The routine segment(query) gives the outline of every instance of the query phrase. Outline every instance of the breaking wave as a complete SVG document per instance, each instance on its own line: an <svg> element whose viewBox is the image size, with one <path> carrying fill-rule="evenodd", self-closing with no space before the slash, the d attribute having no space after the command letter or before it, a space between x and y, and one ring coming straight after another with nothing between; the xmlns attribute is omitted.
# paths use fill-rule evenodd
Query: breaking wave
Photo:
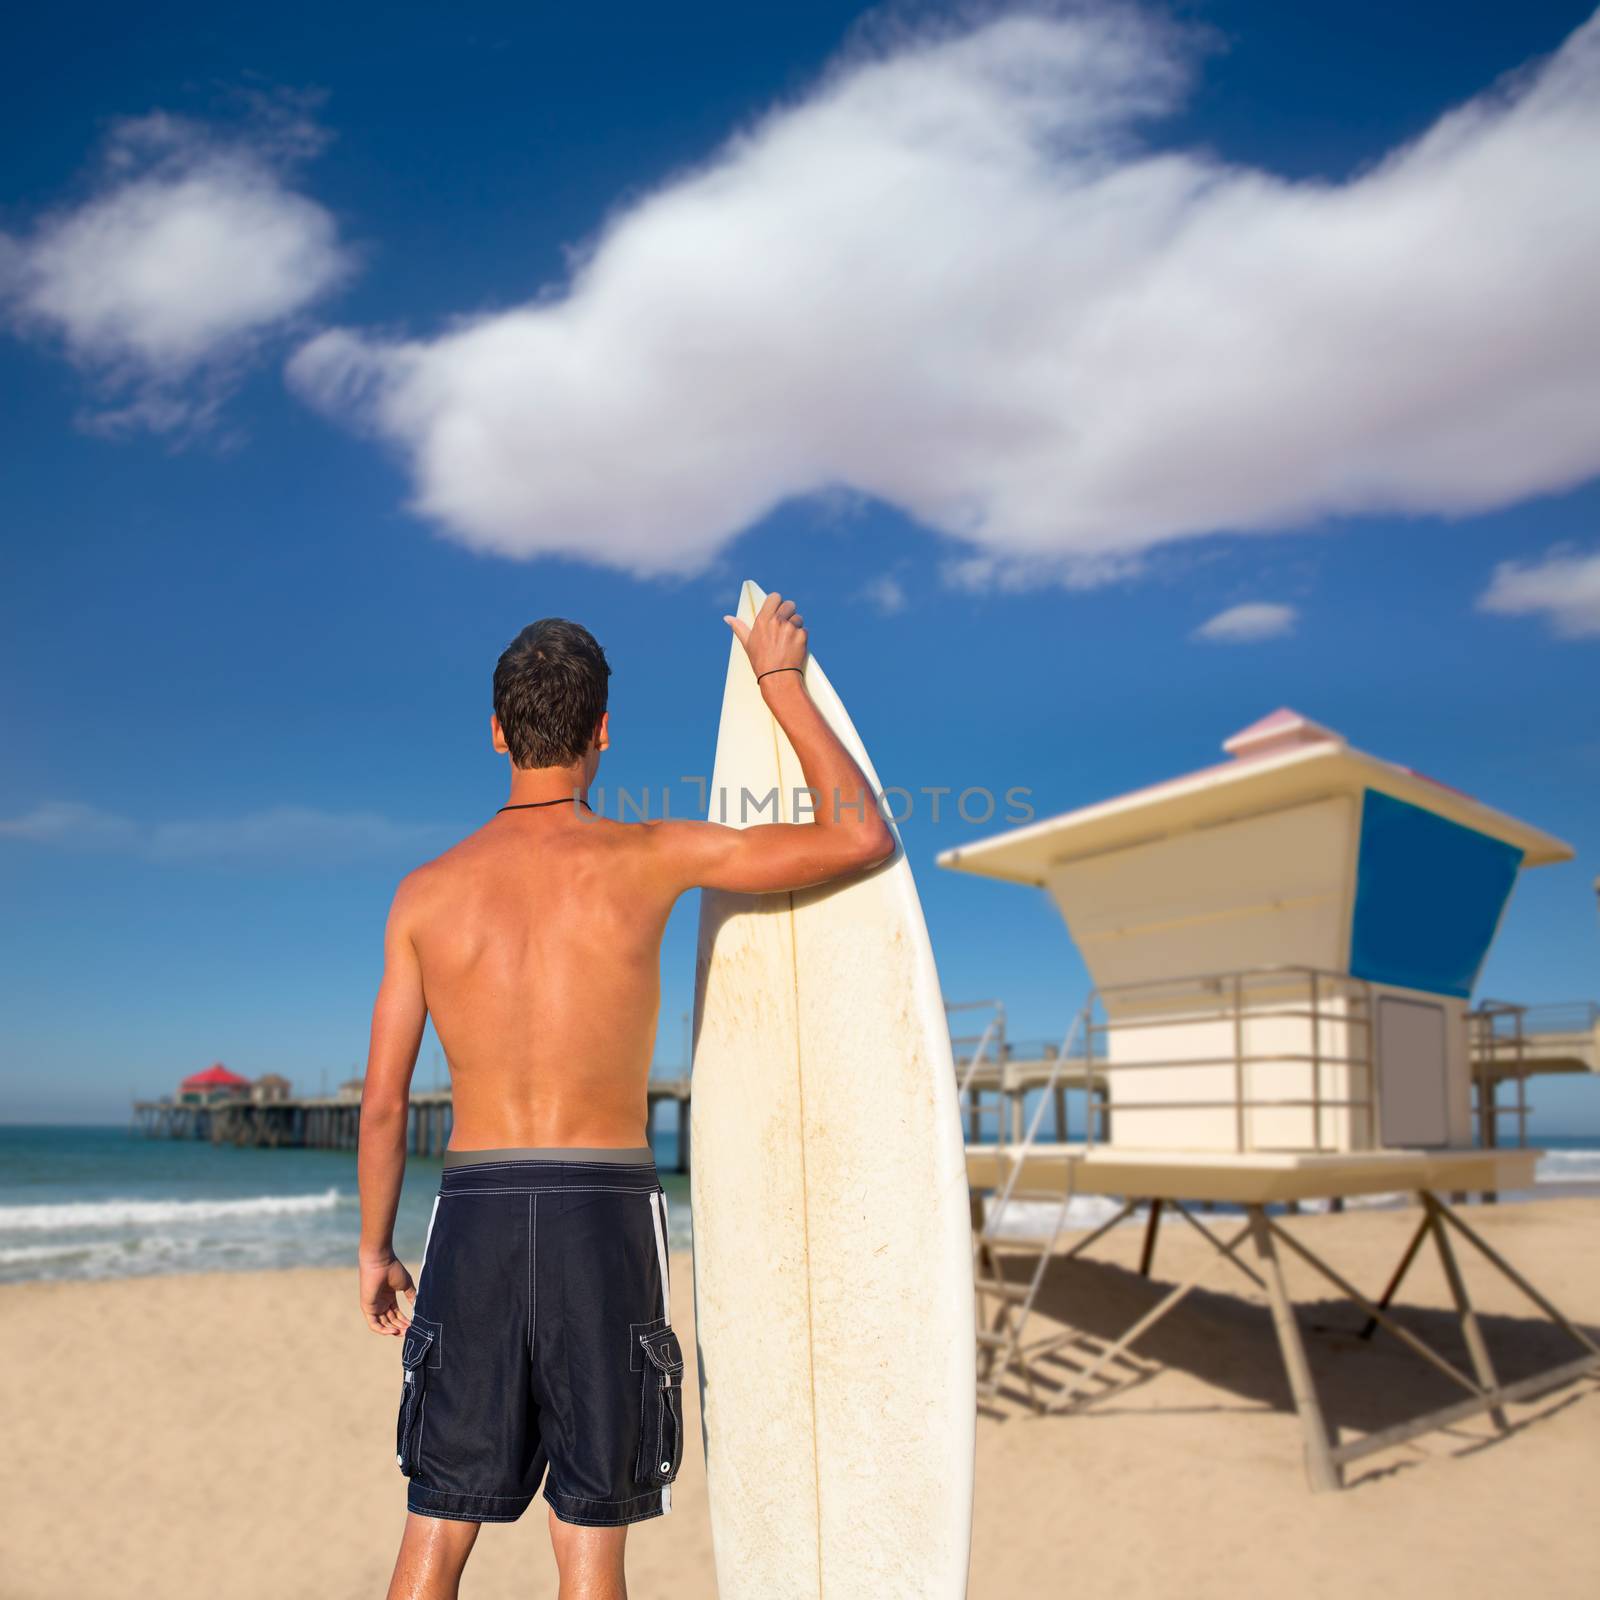
<svg viewBox="0 0 1600 1600"><path fill-rule="evenodd" d="M102 1201L0 1206L0 1232L54 1232L92 1229L149 1227L265 1217L303 1215L332 1211L340 1202L340 1192L333 1187L316 1194L260 1196L236 1199L162 1200L111 1199Z"/></svg>

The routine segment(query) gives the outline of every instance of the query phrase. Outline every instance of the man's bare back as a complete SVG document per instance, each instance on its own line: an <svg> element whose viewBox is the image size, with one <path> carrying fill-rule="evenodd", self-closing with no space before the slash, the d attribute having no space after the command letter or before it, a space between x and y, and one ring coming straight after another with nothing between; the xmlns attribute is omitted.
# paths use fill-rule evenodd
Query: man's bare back
<svg viewBox="0 0 1600 1600"><path fill-rule="evenodd" d="M814 800L813 821L737 828L688 820L625 824L593 815L586 799L609 741L604 654L583 629L555 618L524 630L497 667L492 743L512 760L509 803L468 838L403 880L390 911L362 1103L359 1160L362 1212L359 1297L373 1332L406 1337L400 1459L411 1482L408 1522L390 1596L452 1596L481 1521L519 1515L543 1469L522 1408L480 1417L456 1401L524 1381L520 1360L450 1394L455 1363L473 1354L460 1326L446 1345L440 1315L490 1316L478 1354L525 1316L535 1391L529 1407L552 1415L572 1399L561 1390L571 1365L540 1375L540 1354L550 1337L612 1342L604 1325L573 1321L567 1330L534 1334L535 1189L479 1169L448 1214L466 1228L473 1206L528 1195L525 1226L515 1204L492 1226L526 1230L525 1266L488 1275L503 1286L527 1276L523 1298L485 1304L476 1289L451 1312L428 1271L429 1314L405 1309L417 1287L393 1251L392 1232L405 1168L409 1083L429 1015L448 1058L455 1114L447 1159L471 1163L473 1151L562 1152L555 1171L523 1165L524 1185L580 1183L586 1163L635 1162L591 1189L620 1207L611 1244L649 1278L635 1292L665 1299L665 1237L652 1199L657 1244L642 1255L629 1243L655 1180L645 1139L646 1085L658 1017L660 940L676 899L695 886L759 893L810 886L874 865L892 852L893 837L859 768L810 701L801 679L807 637L794 605L771 594L750 628L731 618L767 704L793 745ZM559 1427L556 1437L578 1454L550 1465L551 1536L564 1581L583 1573L584 1594L621 1597L625 1524L667 1508L650 1481L615 1467L630 1441ZM454 1433L452 1487L414 1476L422 1384L439 1393L427 1415ZM662 1362L664 1393L674 1384L669 1313L646 1339L647 1355ZM591 1246L558 1226L550 1245L590 1256ZM615 1482L609 1499L571 1486L598 1473ZM618 1396L601 1392L578 1405L582 1415L601 1415ZM592 1382L636 1384L637 1361ZM455 1232L458 1272L472 1252L471 1234ZM637 1432L637 1405L622 1404L616 1414ZM613 1274L592 1293L620 1293ZM619 1313L622 1337L642 1324ZM669 1486L676 1461L658 1463Z"/></svg>
<svg viewBox="0 0 1600 1600"><path fill-rule="evenodd" d="M593 816L573 803L504 812L408 880L401 915L417 957L430 1015L449 1062L454 1104L453 1148L642 1146L645 1141L645 1082L651 1062L658 1008L660 941L674 898L664 891L645 829Z"/></svg>

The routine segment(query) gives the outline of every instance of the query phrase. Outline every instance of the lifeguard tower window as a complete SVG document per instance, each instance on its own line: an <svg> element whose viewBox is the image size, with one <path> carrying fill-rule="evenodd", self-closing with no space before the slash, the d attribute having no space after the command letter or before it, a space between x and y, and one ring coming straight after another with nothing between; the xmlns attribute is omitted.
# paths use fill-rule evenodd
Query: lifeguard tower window
<svg viewBox="0 0 1600 1600"><path fill-rule="evenodd" d="M1445 1010L1442 1005L1383 996L1378 1002L1377 1043L1381 1138L1386 1147L1437 1148L1449 1144L1448 1059Z"/></svg>
<svg viewBox="0 0 1600 1600"><path fill-rule="evenodd" d="M1468 999L1522 861L1522 852L1514 846L1371 788L1364 791L1351 947L1350 973L1374 982ZM1385 1122L1385 1142L1399 1142L1391 1135Z"/></svg>

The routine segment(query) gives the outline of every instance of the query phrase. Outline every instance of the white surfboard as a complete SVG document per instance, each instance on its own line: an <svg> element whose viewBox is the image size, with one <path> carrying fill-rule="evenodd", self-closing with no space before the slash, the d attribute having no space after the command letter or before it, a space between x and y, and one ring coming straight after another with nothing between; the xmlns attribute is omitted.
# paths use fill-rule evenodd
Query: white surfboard
<svg viewBox="0 0 1600 1600"><path fill-rule="evenodd" d="M970 1535L975 1414L974 1294L964 1149L949 1038L934 961L909 864L896 834L896 853L879 868L817 889L760 896L702 893L691 1108L695 1307L712 1530L720 1600L944 1600L965 1595ZM732 641L708 815L734 825L807 819L799 761L761 698L742 646ZM878 778L842 705L813 657L804 674L811 696L878 791ZM751 622L765 594L746 582L738 615Z"/></svg>

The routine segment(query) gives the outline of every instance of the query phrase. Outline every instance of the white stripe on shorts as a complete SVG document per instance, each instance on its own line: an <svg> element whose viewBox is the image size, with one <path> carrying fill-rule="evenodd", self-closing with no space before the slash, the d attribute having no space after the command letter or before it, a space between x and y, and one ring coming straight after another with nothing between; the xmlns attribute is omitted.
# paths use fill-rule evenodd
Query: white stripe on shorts
<svg viewBox="0 0 1600 1600"><path fill-rule="evenodd" d="M670 1322L669 1271L666 1238L666 1204L664 1195L657 1191L652 1191L649 1196L651 1206L662 1291L663 1314Z"/></svg>
<svg viewBox="0 0 1600 1600"><path fill-rule="evenodd" d="M436 1195L431 1212L422 1254L414 1284L415 1294L419 1296L422 1283L422 1278L426 1263L427 1253L437 1215L440 1197Z"/></svg>
<svg viewBox="0 0 1600 1600"><path fill-rule="evenodd" d="M649 1196L651 1206L662 1291L663 1315L670 1325L670 1286L668 1262L666 1225L667 1221L666 1203L664 1193L652 1191ZM664 1514L671 1511L671 1485L664 1485L661 1492L661 1508Z"/></svg>

